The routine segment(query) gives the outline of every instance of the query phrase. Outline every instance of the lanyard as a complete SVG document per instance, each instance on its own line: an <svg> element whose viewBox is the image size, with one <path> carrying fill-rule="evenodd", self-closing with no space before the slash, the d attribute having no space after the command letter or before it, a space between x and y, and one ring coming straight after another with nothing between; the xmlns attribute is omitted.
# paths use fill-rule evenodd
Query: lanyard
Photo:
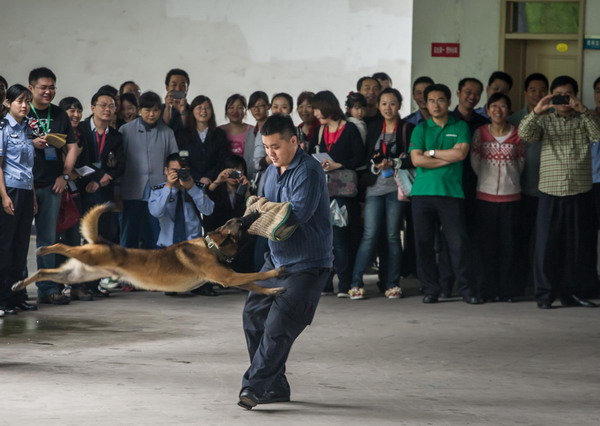
<svg viewBox="0 0 600 426"><path fill-rule="evenodd" d="M103 149L105 144L107 132L107 130L106 129L102 136L102 139L99 138L98 133L99 132L95 131L96 143L97 143L98 151L98 160L100 160Z"/></svg>
<svg viewBox="0 0 600 426"><path fill-rule="evenodd" d="M50 126L51 104L49 104L48 109L46 121L45 126L42 122L35 108L31 102L30 104L31 110L33 111L35 115L38 120L40 126L44 132L46 134L50 133Z"/></svg>
<svg viewBox="0 0 600 426"><path fill-rule="evenodd" d="M387 145L385 140L386 130L386 122L384 119L382 127L382 133L381 148L384 155L387 155ZM396 120L395 126L392 133L396 134L398 128L399 120Z"/></svg>

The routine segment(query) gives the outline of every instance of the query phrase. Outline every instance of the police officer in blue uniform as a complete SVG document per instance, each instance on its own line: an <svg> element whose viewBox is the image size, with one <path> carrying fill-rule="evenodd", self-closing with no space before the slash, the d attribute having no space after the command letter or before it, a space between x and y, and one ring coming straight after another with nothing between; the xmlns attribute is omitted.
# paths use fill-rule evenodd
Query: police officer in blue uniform
<svg viewBox="0 0 600 426"><path fill-rule="evenodd" d="M2 201L2 208L0 212L0 316L17 313L17 308L24 310L34 310L38 308L26 302L27 295L24 290L19 292L11 292L11 285L22 279L26 267L32 221L36 205L33 182L34 147L32 141L33 136L26 117L30 110L31 92L24 86L17 84L10 87L6 94L5 105L8 109L6 116L0 122L0 194Z"/></svg>

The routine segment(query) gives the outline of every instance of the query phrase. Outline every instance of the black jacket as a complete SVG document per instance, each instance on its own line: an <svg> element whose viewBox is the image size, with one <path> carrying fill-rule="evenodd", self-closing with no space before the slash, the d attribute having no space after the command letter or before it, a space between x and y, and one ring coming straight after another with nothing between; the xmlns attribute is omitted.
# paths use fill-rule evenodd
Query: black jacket
<svg viewBox="0 0 600 426"><path fill-rule="evenodd" d="M189 153L189 159L191 174L194 180L198 180L205 176L214 181L222 170L224 161L228 154L228 144L225 132L221 128L217 128L209 130L205 142L202 142L196 130L183 129L177 132L176 137L177 143L180 150L187 150Z"/></svg>

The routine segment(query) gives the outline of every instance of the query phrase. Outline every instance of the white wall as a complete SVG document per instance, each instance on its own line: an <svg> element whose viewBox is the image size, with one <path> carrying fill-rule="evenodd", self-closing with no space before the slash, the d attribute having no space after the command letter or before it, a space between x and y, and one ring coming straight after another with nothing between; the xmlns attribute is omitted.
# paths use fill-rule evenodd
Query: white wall
<svg viewBox="0 0 600 426"><path fill-rule="evenodd" d="M56 0L45 2L30 0L12 1L2 0L0 10L1 43L0 48L0 73L11 83L26 83L28 72L34 67L47 66L57 74L58 91L55 102L66 96L77 96L87 108L92 95L99 86L109 83L117 87L125 80L133 79L145 90L153 90L164 96L164 77L169 68L178 67L189 71L191 82L188 101L198 94L208 95L214 102L219 123L224 122L224 101L231 93L240 92L248 97L253 90L263 90L270 95L285 90L295 98L303 90L332 90L343 103L348 92L355 89L356 80L364 75L379 71L388 72L402 93L409 94L412 22L412 0L381 0L371 4L361 0L302 1L256 0L250 2L231 0Z"/></svg>
<svg viewBox="0 0 600 426"><path fill-rule="evenodd" d="M499 67L500 0L415 0L413 12L413 34L412 79L427 74L437 82L448 84L454 96L459 79L470 76L480 79L485 87L489 75ZM585 104L591 107L594 105L592 83L600 74L600 51L584 50L583 80L580 84L580 93ZM600 35L600 0L586 0L585 35ZM459 58L431 58L431 42L460 43L461 53ZM479 105L483 105L486 99L483 95Z"/></svg>
<svg viewBox="0 0 600 426"><path fill-rule="evenodd" d="M499 49L500 0L418 0L414 2L412 79L428 74L437 83L445 84L453 91L452 109L456 102L455 94L459 79L465 77L476 77L487 86L487 79L492 72L498 69ZM460 58L431 57L431 42L460 43ZM485 102L484 94L481 104ZM413 109L417 108L413 101Z"/></svg>

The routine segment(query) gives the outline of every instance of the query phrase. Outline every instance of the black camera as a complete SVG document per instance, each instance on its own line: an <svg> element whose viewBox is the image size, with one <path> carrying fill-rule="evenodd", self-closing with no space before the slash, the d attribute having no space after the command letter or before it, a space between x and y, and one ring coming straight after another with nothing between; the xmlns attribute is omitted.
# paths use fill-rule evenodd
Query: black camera
<svg viewBox="0 0 600 426"><path fill-rule="evenodd" d="M373 164L378 164L382 162L386 157L383 153L379 152L377 154L373 156L371 160Z"/></svg>
<svg viewBox="0 0 600 426"><path fill-rule="evenodd" d="M177 170L178 178L179 179L184 181L190 179L189 155L188 150L179 151L179 161L181 168Z"/></svg>
<svg viewBox="0 0 600 426"><path fill-rule="evenodd" d="M570 97L567 95L554 95L552 98L552 104L555 105L568 105L570 102Z"/></svg>
<svg viewBox="0 0 600 426"><path fill-rule="evenodd" d="M242 172L238 170L236 170L231 172L230 171L229 178L235 179L238 179L242 177Z"/></svg>

